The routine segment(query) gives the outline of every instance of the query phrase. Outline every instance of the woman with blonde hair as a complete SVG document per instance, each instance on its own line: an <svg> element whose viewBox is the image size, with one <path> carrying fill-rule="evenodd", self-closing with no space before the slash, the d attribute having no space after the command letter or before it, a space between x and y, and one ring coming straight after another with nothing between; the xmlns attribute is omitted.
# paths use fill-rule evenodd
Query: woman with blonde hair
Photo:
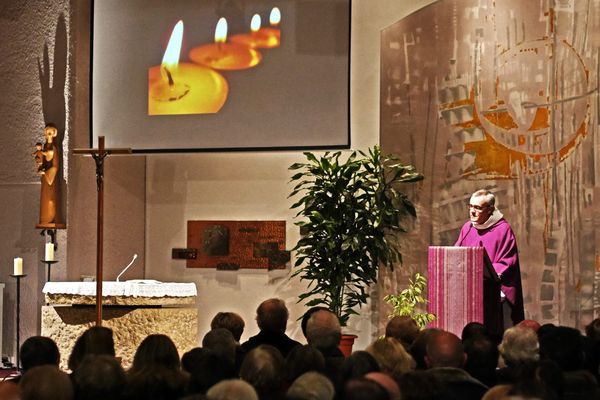
<svg viewBox="0 0 600 400"><path fill-rule="evenodd" d="M387 373L397 381L398 381L401 375L407 372L413 371L416 367L416 363L412 356L405 350L403 345L396 339L389 337L379 339L367 347L366 351L374 357L378 364L382 372Z"/></svg>

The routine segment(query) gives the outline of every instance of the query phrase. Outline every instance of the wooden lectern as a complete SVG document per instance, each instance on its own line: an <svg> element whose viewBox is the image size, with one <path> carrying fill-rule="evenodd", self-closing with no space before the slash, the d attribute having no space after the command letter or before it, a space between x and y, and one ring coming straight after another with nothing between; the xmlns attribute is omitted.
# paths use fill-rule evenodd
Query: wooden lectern
<svg viewBox="0 0 600 400"><path fill-rule="evenodd" d="M498 278L488 257L483 247L430 246L428 253L428 311L436 315L438 319L431 323L429 327L436 327L453 333L460 337L464 326L470 322L478 322L483 323L487 326L495 320L489 313L496 313L495 304L500 304L500 289Z"/></svg>

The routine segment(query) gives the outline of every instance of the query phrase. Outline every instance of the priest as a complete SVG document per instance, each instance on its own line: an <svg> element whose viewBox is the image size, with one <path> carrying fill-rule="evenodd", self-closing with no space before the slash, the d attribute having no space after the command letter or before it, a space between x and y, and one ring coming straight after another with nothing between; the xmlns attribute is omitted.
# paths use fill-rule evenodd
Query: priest
<svg viewBox="0 0 600 400"><path fill-rule="evenodd" d="M484 280L484 323L492 335L501 335L504 329L518 323L524 319L524 312L519 260L517 244L513 231L501 212L495 206L495 195L487 190L479 190L472 194L469 204L469 214L470 220L465 223L461 230L455 246L484 247L486 255L486 262L490 263L496 275Z"/></svg>

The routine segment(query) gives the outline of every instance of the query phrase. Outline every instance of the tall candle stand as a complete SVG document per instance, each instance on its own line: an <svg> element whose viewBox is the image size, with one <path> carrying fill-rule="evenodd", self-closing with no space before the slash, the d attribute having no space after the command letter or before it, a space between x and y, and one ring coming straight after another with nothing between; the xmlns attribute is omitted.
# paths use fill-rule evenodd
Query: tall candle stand
<svg viewBox="0 0 600 400"><path fill-rule="evenodd" d="M20 371L20 359L19 355L20 349L20 296L20 281L28 275L24 274L18 275L12 274L10 276L16 279L16 367L17 371Z"/></svg>
<svg viewBox="0 0 600 400"><path fill-rule="evenodd" d="M55 260L39 260L46 265L47 269L47 282L50 282L51 280L51 269L52 265L57 263L59 261Z"/></svg>

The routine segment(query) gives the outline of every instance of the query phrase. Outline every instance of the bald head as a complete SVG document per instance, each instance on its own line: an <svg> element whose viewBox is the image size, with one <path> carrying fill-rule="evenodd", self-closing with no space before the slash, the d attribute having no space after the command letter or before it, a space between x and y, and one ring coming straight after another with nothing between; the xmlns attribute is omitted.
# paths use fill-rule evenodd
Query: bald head
<svg viewBox="0 0 600 400"><path fill-rule="evenodd" d="M307 340L309 344L319 349L326 349L338 346L341 339L341 326L338 318L336 314L328 310L320 310L313 313L310 317L307 323Z"/></svg>
<svg viewBox="0 0 600 400"><path fill-rule="evenodd" d="M455 335L449 332L441 331L440 332L436 332L429 337L427 342L425 359L426 363L429 368L442 367L449 367L460 368L464 365L466 358L461 340Z"/></svg>
<svg viewBox="0 0 600 400"><path fill-rule="evenodd" d="M262 302L257 309L257 315L256 317L257 323L261 331L285 332L289 315L289 313L284 301L277 298L272 298Z"/></svg>

